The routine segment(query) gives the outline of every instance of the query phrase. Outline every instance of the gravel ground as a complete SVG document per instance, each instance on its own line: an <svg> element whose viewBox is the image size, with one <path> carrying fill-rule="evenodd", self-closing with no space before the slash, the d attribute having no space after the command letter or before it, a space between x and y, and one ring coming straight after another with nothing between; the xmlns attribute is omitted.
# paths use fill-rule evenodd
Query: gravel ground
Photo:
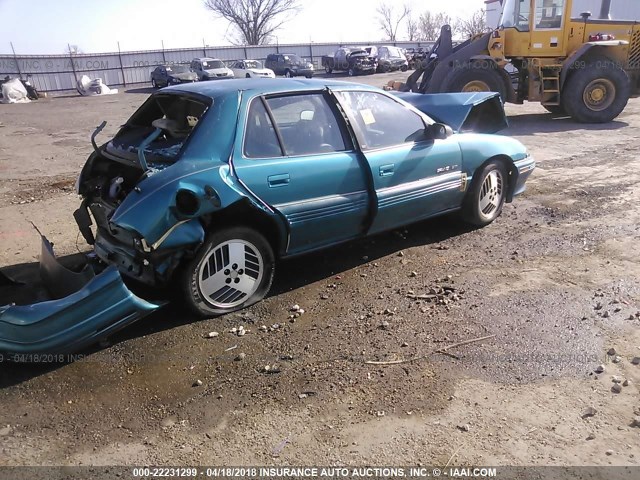
<svg viewBox="0 0 640 480"><path fill-rule="evenodd" d="M527 465L638 465L640 461L640 428L634 427L634 417L640 415L640 366L631 363L640 353L640 189L639 100L632 100L624 114L608 125L580 125L548 114L538 105L507 106L511 127L504 133L522 140L539 162L525 194L506 207L497 222L481 230L468 230L452 215L279 264L270 297L244 312L198 322L177 303L138 323L71 363L34 366L0 363L0 465L129 465L133 464L214 465L386 464ZM103 119L109 122L101 138L108 138L150 92L140 88L104 98L59 97L21 105L0 105L0 266L16 276L37 269L38 237L29 222L34 222L55 244L58 255L72 255L82 248L71 213L79 203L71 188L90 150L89 135ZM358 79L380 86L399 75L387 74ZM486 340L435 353L446 346L489 335ZM364 362L412 359L422 359L396 365L373 365ZM240 338L228 331L241 324L249 332ZM417 300L411 296L440 292L436 300ZM294 303L306 311L297 318L289 318ZM0 303L8 302L10 293L0 286ZM627 381L616 394L613 380Z"/></svg>

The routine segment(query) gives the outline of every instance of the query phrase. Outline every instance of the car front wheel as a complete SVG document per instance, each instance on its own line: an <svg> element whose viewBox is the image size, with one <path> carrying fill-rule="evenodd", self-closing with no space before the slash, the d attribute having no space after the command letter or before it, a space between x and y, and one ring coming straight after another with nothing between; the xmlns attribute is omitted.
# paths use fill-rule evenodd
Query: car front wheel
<svg viewBox="0 0 640 480"><path fill-rule="evenodd" d="M504 205L507 189L507 174L506 169L503 163L496 160L488 162L482 169L474 173L472 184L465 197L462 208L462 215L465 221L477 226L484 226L493 222L500 214Z"/></svg>
<svg viewBox="0 0 640 480"><path fill-rule="evenodd" d="M153 79L151 80L152 86L152 88L157 89L158 87L158 85L155 79Z"/></svg>
<svg viewBox="0 0 640 480"><path fill-rule="evenodd" d="M224 314L245 308L261 300L268 292L272 284L275 268L275 260L273 251L268 241L257 231L243 227L231 227L217 232L211 235L183 271L182 284L188 306L197 314L204 317Z"/></svg>
<svg viewBox="0 0 640 480"><path fill-rule="evenodd" d="M293 75L292 74L290 70L286 70L284 76L287 78L292 78Z"/></svg>

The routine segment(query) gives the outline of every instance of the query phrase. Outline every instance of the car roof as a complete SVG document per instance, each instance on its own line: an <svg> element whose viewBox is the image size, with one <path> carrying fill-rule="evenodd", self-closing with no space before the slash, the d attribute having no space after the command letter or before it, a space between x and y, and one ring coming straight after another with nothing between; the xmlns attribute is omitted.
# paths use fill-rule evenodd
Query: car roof
<svg viewBox="0 0 640 480"><path fill-rule="evenodd" d="M214 98L242 91L257 95L282 93L315 90L320 90L329 87L343 88L348 87L377 91L382 91L372 86L351 82L323 79L293 79L278 78L274 79L229 79L204 82L198 82L178 85L162 89L159 93L171 93L188 92Z"/></svg>

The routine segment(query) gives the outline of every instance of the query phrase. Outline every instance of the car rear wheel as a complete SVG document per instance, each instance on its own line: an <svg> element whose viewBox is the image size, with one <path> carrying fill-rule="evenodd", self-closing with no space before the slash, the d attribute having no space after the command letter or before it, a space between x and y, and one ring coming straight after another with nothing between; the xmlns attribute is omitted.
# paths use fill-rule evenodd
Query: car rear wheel
<svg viewBox="0 0 640 480"><path fill-rule="evenodd" d="M462 215L465 221L477 226L484 226L493 222L500 214L504 205L507 189L507 173L504 164L496 160L488 162L482 169L474 173L472 184L464 199L462 209Z"/></svg>
<svg viewBox="0 0 640 480"><path fill-rule="evenodd" d="M246 78L251 78L251 76L248 72L246 75Z"/></svg>
<svg viewBox="0 0 640 480"><path fill-rule="evenodd" d="M330 68L327 64L327 66L325 66L325 71L327 74L331 74L333 70L334 69Z"/></svg>
<svg viewBox="0 0 640 480"><path fill-rule="evenodd" d="M291 71L286 69L284 77L285 76L287 78L292 78L292 76L293 76Z"/></svg>
<svg viewBox="0 0 640 480"><path fill-rule="evenodd" d="M151 80L152 86L155 89L159 88L157 82L156 83L155 79L153 79Z"/></svg>
<svg viewBox="0 0 640 480"><path fill-rule="evenodd" d="M187 305L197 314L204 317L226 314L249 306L261 300L268 292L272 284L275 268L275 260L273 251L268 241L257 231L244 227L231 227L217 232L211 235L183 271L182 284Z"/></svg>

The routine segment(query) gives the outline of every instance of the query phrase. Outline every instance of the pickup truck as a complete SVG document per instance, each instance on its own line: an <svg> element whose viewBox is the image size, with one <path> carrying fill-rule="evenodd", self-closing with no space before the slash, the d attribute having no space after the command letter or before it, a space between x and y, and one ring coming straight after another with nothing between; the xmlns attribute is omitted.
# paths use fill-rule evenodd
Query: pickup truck
<svg viewBox="0 0 640 480"><path fill-rule="evenodd" d="M349 76L353 76L361 74L370 74L375 73L376 67L375 62L364 49L353 47L341 47L332 55L326 55L322 57L322 65L325 69L326 73L330 74L334 71L347 71Z"/></svg>

